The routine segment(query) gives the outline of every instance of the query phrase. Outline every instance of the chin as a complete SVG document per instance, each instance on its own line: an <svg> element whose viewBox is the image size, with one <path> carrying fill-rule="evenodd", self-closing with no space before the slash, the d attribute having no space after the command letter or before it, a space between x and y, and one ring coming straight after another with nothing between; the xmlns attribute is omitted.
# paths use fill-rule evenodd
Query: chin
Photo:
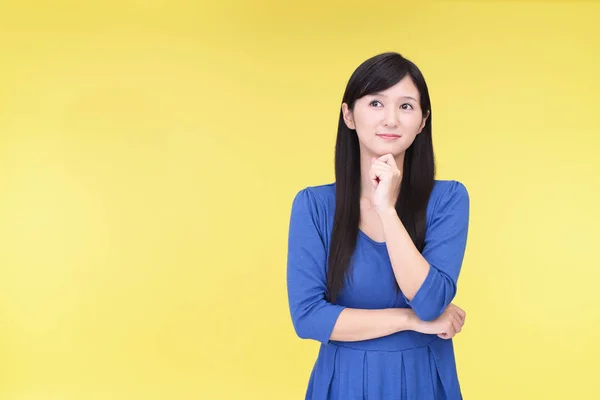
<svg viewBox="0 0 600 400"><path fill-rule="evenodd" d="M387 146L383 146L379 147L375 153L377 153L379 157L380 156L387 154L391 154L395 157L396 157L404 153L406 150L405 146L400 145L400 146L389 145Z"/></svg>

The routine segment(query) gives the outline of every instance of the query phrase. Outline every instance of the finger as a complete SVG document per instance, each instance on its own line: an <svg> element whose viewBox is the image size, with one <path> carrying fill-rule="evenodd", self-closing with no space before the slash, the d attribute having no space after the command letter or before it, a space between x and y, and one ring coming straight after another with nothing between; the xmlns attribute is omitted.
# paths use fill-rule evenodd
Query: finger
<svg viewBox="0 0 600 400"><path fill-rule="evenodd" d="M462 324L459 318L456 317L456 318L451 319L452 325L454 329L455 333L457 333L461 332L462 328Z"/></svg>
<svg viewBox="0 0 600 400"><path fill-rule="evenodd" d="M447 309L452 310L452 312L458 316L462 319L463 319L465 314L463 310L459 307L454 304L455 303L450 303L447 308Z"/></svg>
<svg viewBox="0 0 600 400"><path fill-rule="evenodd" d="M442 335L444 339L448 339L452 338L455 334L454 328L453 328L451 324L450 324L446 330L442 333Z"/></svg>
<svg viewBox="0 0 600 400"><path fill-rule="evenodd" d="M396 166L396 163L394 158L392 154L388 153L378 158L378 160L380 160L391 166Z"/></svg>
<svg viewBox="0 0 600 400"><path fill-rule="evenodd" d="M465 311L463 309L456 305L452 303L451 302L452 307L459 313L461 314L465 314Z"/></svg>
<svg viewBox="0 0 600 400"><path fill-rule="evenodd" d="M377 187L377 186L379 182L379 178L376 171L372 168L369 171L369 180L373 186L373 187Z"/></svg>
<svg viewBox="0 0 600 400"><path fill-rule="evenodd" d="M451 318L448 322L447 327L445 333L446 333L450 336L453 336L456 332L455 326L454 325L452 320Z"/></svg>
<svg viewBox="0 0 600 400"><path fill-rule="evenodd" d="M443 339L448 340L453 338L455 336L453 335L452 335L444 333L445 334L439 335L437 336L439 336Z"/></svg>
<svg viewBox="0 0 600 400"><path fill-rule="evenodd" d="M391 171L388 170L380 167L378 166L373 165L370 169L370 173L372 171L380 180L385 177L387 177L391 175Z"/></svg>
<svg viewBox="0 0 600 400"><path fill-rule="evenodd" d="M376 164L372 164L374 165L371 165L371 169L373 169L379 172L389 174L389 173L393 173L393 171L390 167L386 165L384 166Z"/></svg>
<svg viewBox="0 0 600 400"><path fill-rule="evenodd" d="M461 324L464 324L465 313L460 310L461 309L456 309L455 316L460 320Z"/></svg>
<svg viewBox="0 0 600 400"><path fill-rule="evenodd" d="M392 170L393 167L390 165L384 162L379 160L375 160L374 162L373 160L372 166L376 166L387 169L388 170Z"/></svg>
<svg viewBox="0 0 600 400"><path fill-rule="evenodd" d="M460 328L461 328L461 330L464 325L464 319L462 319L457 313L456 320L459 324Z"/></svg>
<svg viewBox="0 0 600 400"><path fill-rule="evenodd" d="M388 167L380 166L382 165L372 164L370 168L370 170L373 170L379 173L387 172L389 171Z"/></svg>
<svg viewBox="0 0 600 400"><path fill-rule="evenodd" d="M371 163L371 167L376 167L389 172L395 174L397 173L401 175L402 173L395 165L391 165L384 163L380 160L376 160Z"/></svg>

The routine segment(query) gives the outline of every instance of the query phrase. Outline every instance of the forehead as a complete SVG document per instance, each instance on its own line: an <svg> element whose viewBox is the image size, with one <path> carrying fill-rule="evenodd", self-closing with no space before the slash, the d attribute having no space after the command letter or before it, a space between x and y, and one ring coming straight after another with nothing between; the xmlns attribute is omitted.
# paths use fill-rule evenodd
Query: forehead
<svg viewBox="0 0 600 400"><path fill-rule="evenodd" d="M386 98L390 98L394 99L410 97L418 101L419 99L419 92L417 88L408 74L401 80L397 83L388 89L370 94L370 96L380 96Z"/></svg>

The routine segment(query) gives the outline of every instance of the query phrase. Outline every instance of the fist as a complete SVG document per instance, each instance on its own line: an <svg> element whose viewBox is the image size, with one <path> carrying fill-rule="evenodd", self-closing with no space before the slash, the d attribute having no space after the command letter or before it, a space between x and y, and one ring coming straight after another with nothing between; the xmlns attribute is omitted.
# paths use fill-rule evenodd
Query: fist
<svg viewBox="0 0 600 400"><path fill-rule="evenodd" d="M429 334L434 334L443 339L452 339L457 333L461 332L462 328L464 325L466 317L466 312L457 306L451 303L438 318L432 321L422 321L418 330L419 332Z"/></svg>
<svg viewBox="0 0 600 400"><path fill-rule="evenodd" d="M396 204L400 189L400 185L402 180L402 173L398 167L394 158L390 153L377 158L372 158L369 173L369 180L372 185L372 203L377 212L389 209L394 209Z"/></svg>

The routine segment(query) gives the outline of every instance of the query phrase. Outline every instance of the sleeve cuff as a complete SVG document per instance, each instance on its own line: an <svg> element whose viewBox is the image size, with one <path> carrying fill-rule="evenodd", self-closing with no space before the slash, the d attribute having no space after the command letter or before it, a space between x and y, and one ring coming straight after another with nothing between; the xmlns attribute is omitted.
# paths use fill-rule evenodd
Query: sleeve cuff
<svg viewBox="0 0 600 400"><path fill-rule="evenodd" d="M341 313L346 307L339 305L331 304L327 309L326 313L327 314L323 315L324 319L322 337L318 338L319 341L324 344L328 344L330 342L330 338L338 318Z"/></svg>
<svg viewBox="0 0 600 400"><path fill-rule="evenodd" d="M422 314L419 312L427 301L428 294L432 288L435 280L435 271L433 267L429 264L429 270L427 275L424 281L411 301L409 301L403 293L404 300L406 301L409 306L419 314Z"/></svg>

